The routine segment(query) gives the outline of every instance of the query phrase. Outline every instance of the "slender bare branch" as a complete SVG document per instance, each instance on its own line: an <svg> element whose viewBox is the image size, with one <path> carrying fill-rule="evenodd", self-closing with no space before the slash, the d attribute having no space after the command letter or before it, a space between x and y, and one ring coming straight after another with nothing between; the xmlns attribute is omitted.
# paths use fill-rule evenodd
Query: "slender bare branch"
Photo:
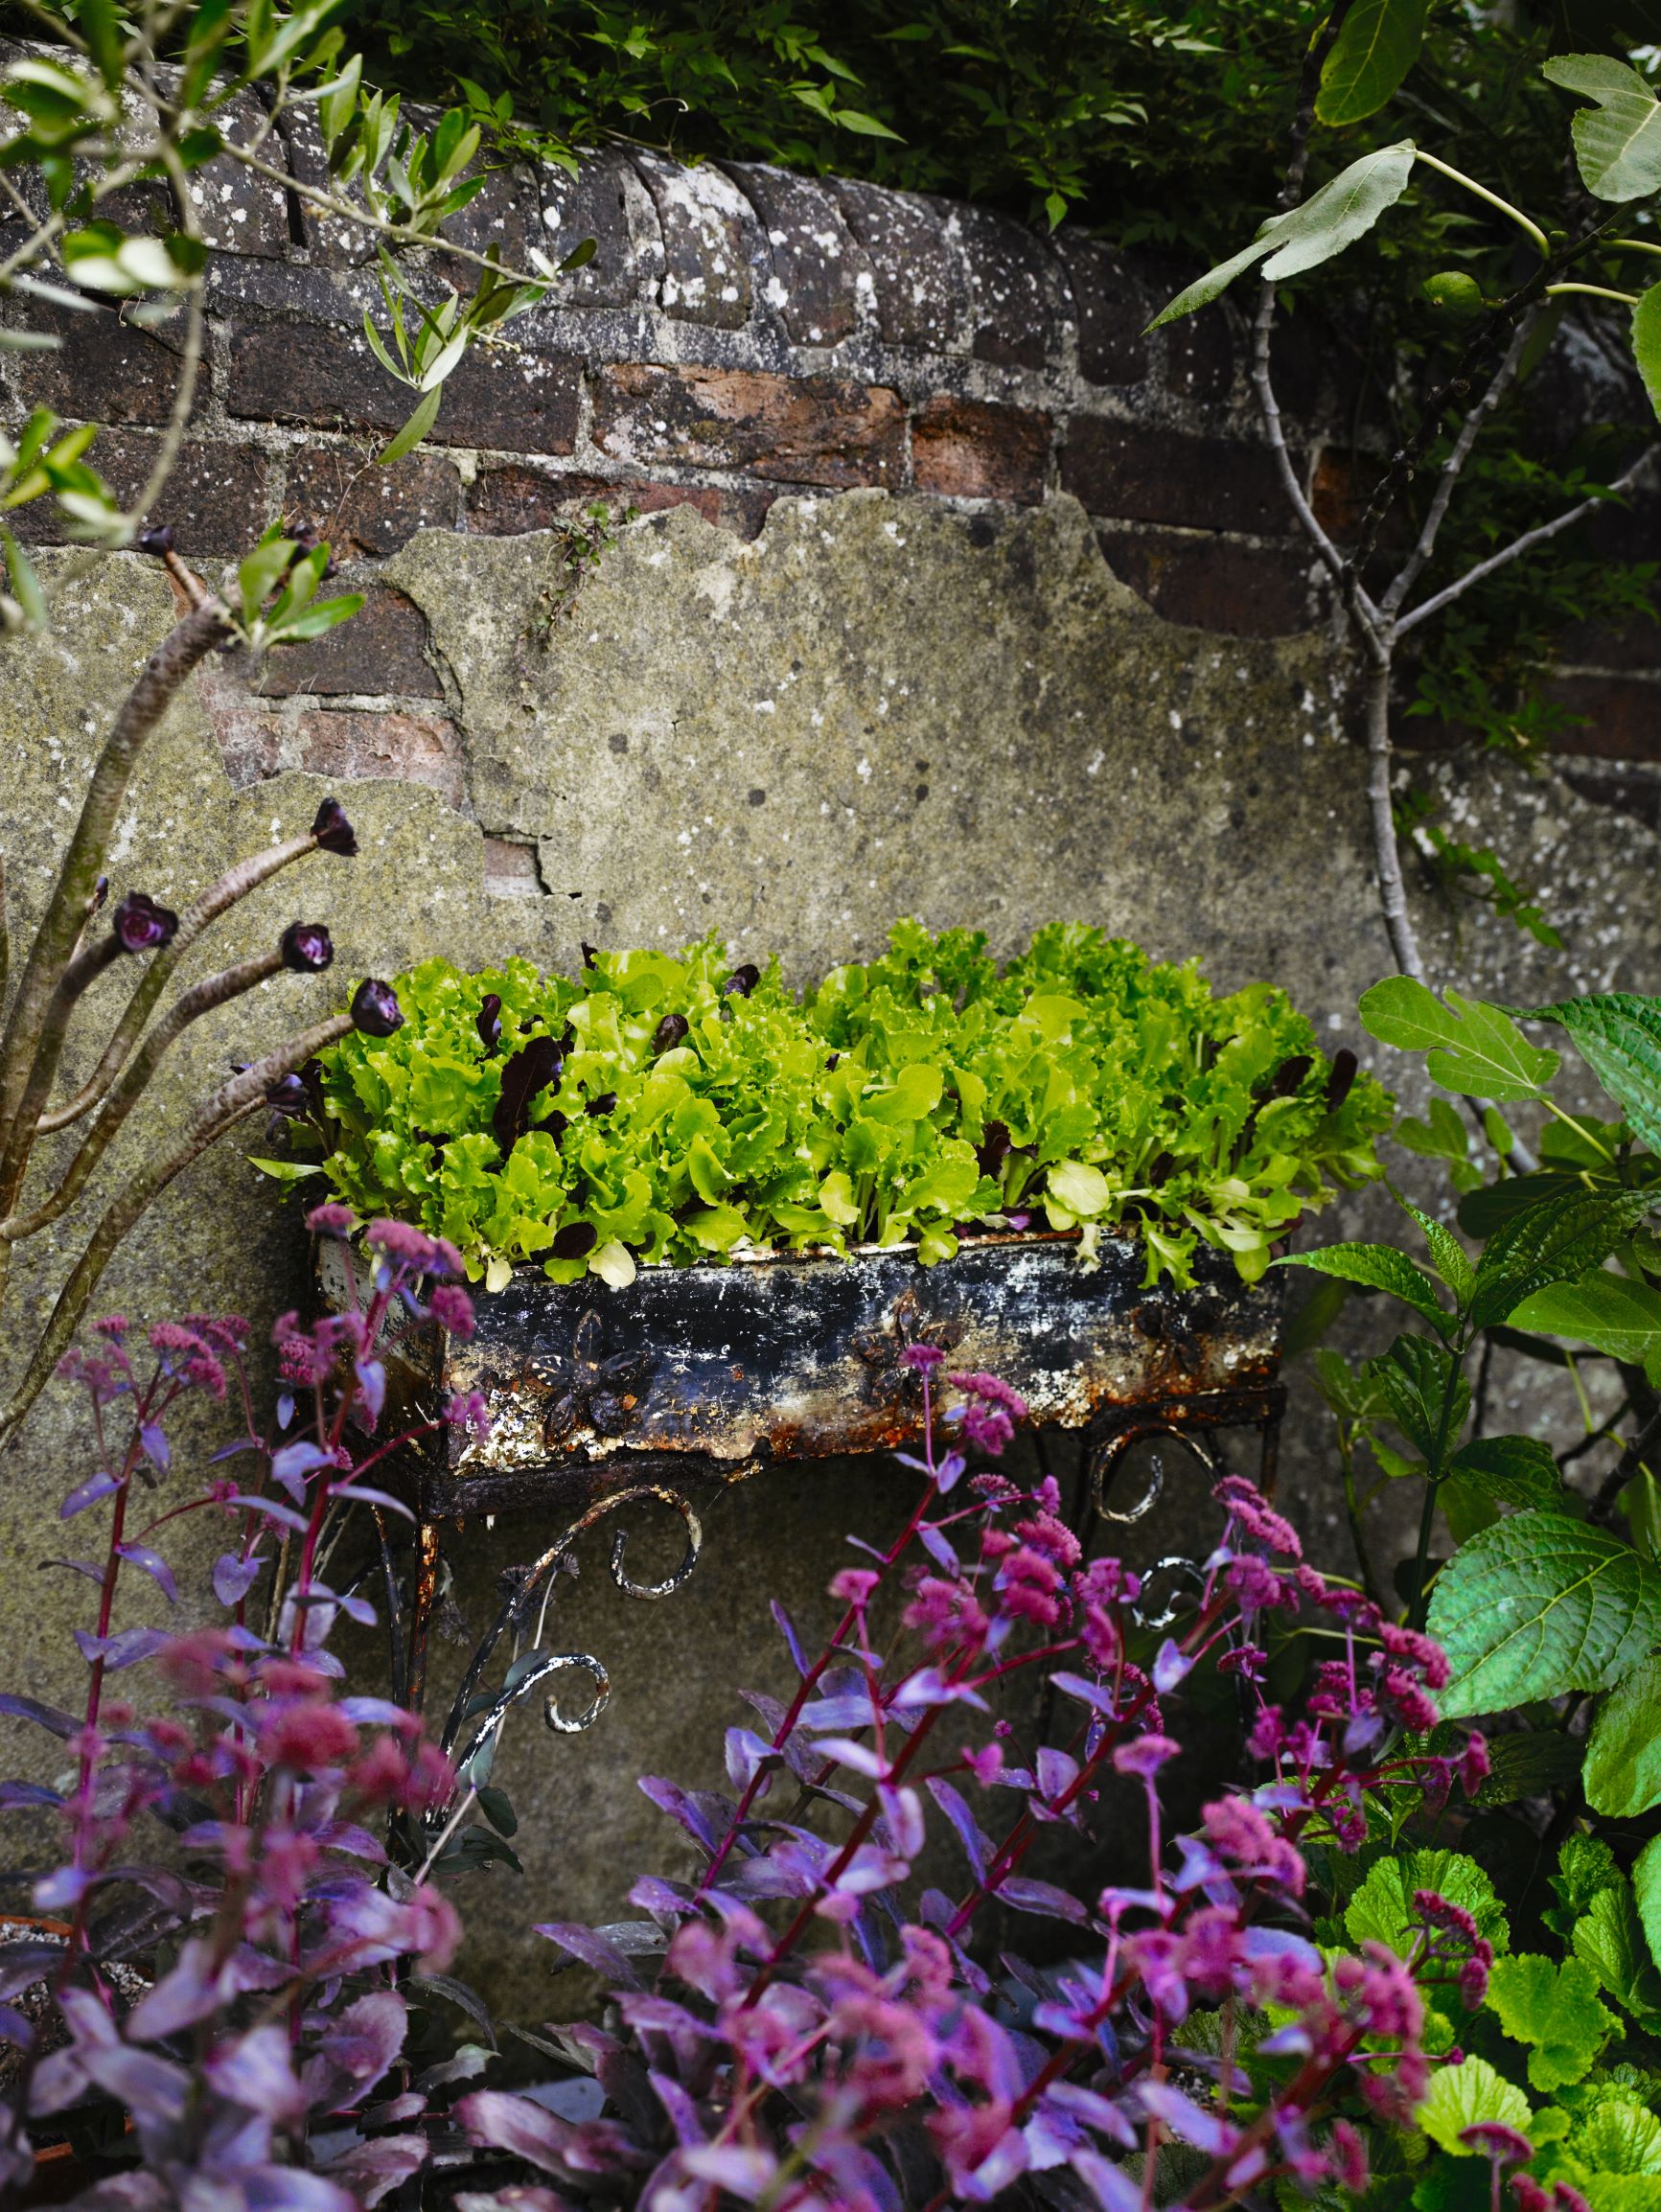
<svg viewBox="0 0 1661 2212"><path fill-rule="evenodd" d="M187 910L171 943L150 961L92 1076L69 1101L41 1115L35 1125L37 1134L52 1131L77 1120L103 1097L120 1071L182 956L212 921L285 866L317 849L317 837L310 833L247 858L226 872Z"/></svg>
<svg viewBox="0 0 1661 2212"><path fill-rule="evenodd" d="M0 1239L18 1243L61 1215L73 1204L122 1126L150 1083L164 1056L184 1029L209 1012L248 992L283 970L283 955L276 950L250 958L210 977L184 993L146 1039L86 1135L57 1189L30 1211L0 1222Z"/></svg>
<svg viewBox="0 0 1661 2212"><path fill-rule="evenodd" d="M1661 447L1649 447L1609 486L1606 493L1586 498L1550 521L1531 529L1402 616L1396 624L1396 635L1404 635L1455 601L1487 577L1577 525L1607 503L1607 496L1631 489L1660 450Z"/></svg>
<svg viewBox="0 0 1661 2212"><path fill-rule="evenodd" d="M12 1400L0 1418L0 1436L12 1431L30 1409L69 1345L101 1279L123 1239L155 1198L238 1120L261 1107L270 1085L340 1039L353 1027L350 1016L343 1013L311 1028L238 1074L213 1094L196 1114L178 1146L141 1171L110 1205L61 1291Z"/></svg>
<svg viewBox="0 0 1661 2212"><path fill-rule="evenodd" d="M7 1150L40 1044L49 1007L81 929L86 900L94 888L118 812L140 753L184 681L211 647L228 633L224 605L216 599L183 618L153 652L122 704L91 778L80 818L16 992L0 1051L0 1125Z"/></svg>
<svg viewBox="0 0 1661 2212"><path fill-rule="evenodd" d="M1368 674L1366 697L1367 795L1380 883L1380 902L1397 971L1423 983L1425 971L1408 907L1394 818L1392 780L1391 692L1392 667L1387 656L1375 659Z"/></svg>
<svg viewBox="0 0 1661 2212"><path fill-rule="evenodd" d="M1382 597L1381 606L1388 615L1396 614L1434 553L1438 538L1461 475L1484 426L1517 375L1524 352L1543 311L1537 303L1518 322L1500 363L1487 388L1468 412L1444 464L1417 543Z"/></svg>
<svg viewBox="0 0 1661 2212"><path fill-rule="evenodd" d="M193 409L202 358L205 334L204 277L198 272L189 285L186 301L186 328L169 416L146 479L127 513L128 525L135 525L150 512L161 495L176 464ZM182 163L170 138L162 138L158 151L167 172L181 233L200 244L200 229Z"/></svg>

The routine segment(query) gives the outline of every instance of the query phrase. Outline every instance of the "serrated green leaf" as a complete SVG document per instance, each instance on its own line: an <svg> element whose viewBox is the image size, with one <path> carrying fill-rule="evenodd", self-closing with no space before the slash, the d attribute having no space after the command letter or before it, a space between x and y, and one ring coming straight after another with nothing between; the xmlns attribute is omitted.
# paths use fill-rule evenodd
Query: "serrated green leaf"
<svg viewBox="0 0 1661 2212"><path fill-rule="evenodd" d="M1584 2166L1594 2170L1593 2196L1599 2207L1624 2205L1626 2212L1639 2212L1656 2202L1656 2190L1616 2192L1609 2189L1610 2178L1661 2177L1661 2121L1634 2096L1603 2096L1587 2111L1583 2128L1574 2141L1575 2154Z"/></svg>
<svg viewBox="0 0 1661 2212"><path fill-rule="evenodd" d="M1499 1953L1509 1952L1510 1933L1506 1913L1486 1872L1469 1855L1447 1850L1417 1850L1381 1858L1373 1866L1346 1908L1343 1924L1352 1944L1376 1940L1405 1959L1418 1947L1423 1920L1412 1902L1416 1891L1433 1891L1470 1913L1482 1937Z"/></svg>
<svg viewBox="0 0 1661 2212"><path fill-rule="evenodd" d="M1426 1240L1437 1274L1453 1294L1461 1309L1467 1303L1476 1280L1474 1264L1449 1228L1403 1200L1405 1209L1419 1226Z"/></svg>
<svg viewBox="0 0 1661 2212"><path fill-rule="evenodd" d="M1575 1782L1580 1772L1581 1752L1578 1740L1547 1727L1536 1731L1504 1733L1488 1742L1489 1771L1473 1793L1473 1802L1482 1807L1505 1805L1546 1794Z"/></svg>
<svg viewBox="0 0 1661 2212"><path fill-rule="evenodd" d="M1469 1388L1456 1356L1445 1348L1420 1337L1399 1336L1385 1354L1369 1364L1368 1374L1376 1381L1392 1418L1436 1470L1459 1436L1469 1407Z"/></svg>
<svg viewBox="0 0 1661 2212"><path fill-rule="evenodd" d="M1471 1440L1453 1455L1447 1465L1450 1473L1470 1484L1497 1502L1522 1509L1534 1508L1550 1511L1565 1510L1565 1495L1557 1464L1549 1445L1539 1439L1511 1435Z"/></svg>
<svg viewBox="0 0 1661 2212"><path fill-rule="evenodd" d="M1574 1281L1599 1266L1626 1240L1652 1205L1655 1193L1640 1190L1604 1193L1574 1187L1546 1198L1505 1223L1488 1241L1478 1267L1476 1287L1469 1307L1469 1320L1480 1328L1507 1320L1525 1300L1553 1284Z"/></svg>
<svg viewBox="0 0 1661 2212"><path fill-rule="evenodd" d="M1541 70L1547 80L1595 104L1576 112L1570 127L1581 178L1591 195L1605 201L1624 202L1661 190L1661 107L1640 72L1607 56L1593 53L1554 56Z"/></svg>
<svg viewBox="0 0 1661 2212"><path fill-rule="evenodd" d="M1359 0L1350 11L1323 67L1315 113L1324 126L1342 127L1366 119L1387 104L1398 88L1421 50L1429 0Z"/></svg>
<svg viewBox="0 0 1661 2212"><path fill-rule="evenodd" d="M1640 297L1633 309L1631 328L1634 357L1653 410L1661 419L1661 282L1649 288Z"/></svg>
<svg viewBox="0 0 1661 2212"><path fill-rule="evenodd" d="M1444 1004L1425 985L1399 975L1373 986L1359 1001L1360 1016L1369 1035L1404 1050L1427 1052L1427 1072L1444 1090L1508 1101L1534 1099L1559 1066L1559 1054L1533 1046L1505 1009L1447 990Z"/></svg>
<svg viewBox="0 0 1661 2212"><path fill-rule="evenodd" d="M1558 1902L1541 1915L1545 1924L1556 1933L1567 1939L1577 1922L1603 1891L1626 1887L1626 1877L1622 1873L1606 1841L1573 1829L1559 1847L1557 1871L1548 1878Z"/></svg>
<svg viewBox="0 0 1661 2212"><path fill-rule="evenodd" d="M1566 1028L1576 1048L1622 1111L1636 1136L1652 1150L1661 1151L1661 998L1610 992L1557 1002L1536 1009L1529 1018L1555 1022Z"/></svg>
<svg viewBox="0 0 1661 2212"><path fill-rule="evenodd" d="M1287 1256L1272 1264L1305 1268L1367 1287L1385 1291L1411 1306L1441 1330L1451 1326L1454 1319L1439 1299L1434 1284L1408 1256L1388 1245L1346 1242L1305 1253Z"/></svg>
<svg viewBox="0 0 1661 2212"><path fill-rule="evenodd" d="M1531 1509L1500 1522L1463 1548L1436 1579L1427 1627L1447 1652L1453 1678L1438 1698L1444 1717L1493 1713L1573 1690L1604 1691L1630 1671L1661 1633L1661 1575L1618 1538L1600 1529L1553 1513Z"/></svg>
<svg viewBox="0 0 1661 2212"><path fill-rule="evenodd" d="M1551 1336L1569 1338L1622 1361L1644 1367L1652 1382L1661 1381L1661 1293L1645 1283L1602 1268L1576 1280L1552 1284L1529 1297L1510 1317L1514 1326Z"/></svg>
<svg viewBox="0 0 1661 2212"><path fill-rule="evenodd" d="M1490 1972L1487 2002L1510 2039L1532 2046L1527 2063L1530 2085L1545 2094L1582 2079L1619 2023L1598 1998L1599 1979L1591 1966L1575 1957L1558 1966L1538 1954L1522 1954L1495 1960Z"/></svg>
<svg viewBox="0 0 1661 2212"><path fill-rule="evenodd" d="M1631 1877L1633 1897L1645 1934L1652 1965L1661 1966L1661 1835L1646 1845L1633 1865Z"/></svg>
<svg viewBox="0 0 1661 2212"><path fill-rule="evenodd" d="M1610 1883L1593 1894L1584 1913L1574 1923L1571 1939L1574 1955L1586 1961L1621 2010L1651 2033L1661 2021L1661 1979L1650 1954L1630 1882L1617 1873Z"/></svg>
<svg viewBox="0 0 1661 2212"><path fill-rule="evenodd" d="M1584 1750L1583 1784L1587 1802L1598 1811L1616 1817L1636 1818L1661 1801L1661 1658L1649 1657L1621 1681L1600 1704Z"/></svg>
<svg viewBox="0 0 1661 2212"><path fill-rule="evenodd" d="M1461 2157L1483 2156L1478 2145L1463 2140L1465 2131L1483 2123L1502 2125L1526 2135L1534 2115L1524 2092L1504 2079L1486 2060L1469 2054L1460 2066L1441 2066L1434 2071L1429 2093L1416 2114L1417 2125L1447 2154Z"/></svg>

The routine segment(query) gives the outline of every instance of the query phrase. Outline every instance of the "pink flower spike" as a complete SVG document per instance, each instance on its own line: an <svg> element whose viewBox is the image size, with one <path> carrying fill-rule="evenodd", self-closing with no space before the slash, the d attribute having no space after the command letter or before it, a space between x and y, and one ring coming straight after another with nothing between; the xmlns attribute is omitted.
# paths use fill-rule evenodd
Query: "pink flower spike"
<svg viewBox="0 0 1661 2212"><path fill-rule="evenodd" d="M314 1234L335 1237L345 1237L357 1225L357 1217L350 1207L336 1202L327 1202L311 1210L305 1217L306 1227Z"/></svg>
<svg viewBox="0 0 1661 2212"><path fill-rule="evenodd" d="M1476 2122L1460 2131L1459 2140L1500 2164L1523 2164L1534 2156L1534 2148L1528 2136L1498 2121Z"/></svg>
<svg viewBox="0 0 1661 2212"><path fill-rule="evenodd" d="M1180 1753L1181 1745L1164 1735L1150 1733L1116 1748L1112 1755L1114 1769L1121 1775L1152 1778L1162 1765Z"/></svg>

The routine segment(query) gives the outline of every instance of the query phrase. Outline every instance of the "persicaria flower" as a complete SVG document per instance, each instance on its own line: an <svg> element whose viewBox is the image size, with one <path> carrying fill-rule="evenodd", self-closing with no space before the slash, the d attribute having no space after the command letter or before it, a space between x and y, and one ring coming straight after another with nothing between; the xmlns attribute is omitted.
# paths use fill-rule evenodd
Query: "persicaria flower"
<svg viewBox="0 0 1661 2212"><path fill-rule="evenodd" d="M1465 1750L1458 1762L1462 1787L1467 1797L1474 1797L1479 1786L1491 1770L1491 1763L1485 1737L1477 1730L1468 1734Z"/></svg>
<svg viewBox="0 0 1661 2212"><path fill-rule="evenodd" d="M336 799L329 797L321 803L310 831L320 848L343 857L355 857L359 849L353 826Z"/></svg>
<svg viewBox="0 0 1661 2212"><path fill-rule="evenodd" d="M286 929L280 941L281 956L286 967L296 972L318 972L328 967L334 959L334 949L329 930L322 924L294 922Z"/></svg>
<svg viewBox="0 0 1661 2212"><path fill-rule="evenodd" d="M930 1373L943 1364L944 1352L935 1345L925 1343L915 1343L905 1346L900 1355L902 1364L913 1372Z"/></svg>
<svg viewBox="0 0 1661 2212"><path fill-rule="evenodd" d="M130 1325L128 1319L122 1314L111 1314L98 1320L94 1325L97 1332L112 1340L117 1340L126 1334Z"/></svg>
<svg viewBox="0 0 1661 2212"><path fill-rule="evenodd" d="M1298 1560L1302 1556L1301 1541L1289 1523L1270 1508L1255 1486L1241 1476L1228 1476L1215 1486L1211 1494L1226 1509L1241 1530L1271 1551Z"/></svg>
<svg viewBox="0 0 1661 2212"><path fill-rule="evenodd" d="M337 1766L352 1759L358 1751L358 1730L332 1704L309 1700L275 1707L260 1725L260 1748L269 1765L311 1772Z"/></svg>
<svg viewBox="0 0 1661 2212"><path fill-rule="evenodd" d="M338 1202L327 1202L312 1209L305 1216L306 1226L312 1233L336 1237L346 1236L357 1226L357 1217L351 1208Z"/></svg>
<svg viewBox="0 0 1661 2212"><path fill-rule="evenodd" d="M365 1232L366 1243L425 1275L462 1275L463 1263L457 1248L446 1238L428 1236L411 1225L387 1218L373 1220Z"/></svg>
<svg viewBox="0 0 1661 2212"><path fill-rule="evenodd" d="M359 984L351 1003L350 1012L354 1026L361 1033L377 1039L389 1038L403 1024L404 1018L392 986L381 979L366 977Z"/></svg>
<svg viewBox="0 0 1661 2212"><path fill-rule="evenodd" d="M1552 2200L1545 2188L1531 2176L1524 2172L1517 2172L1511 2177L1509 2186L1520 2212L1549 2212Z"/></svg>
<svg viewBox="0 0 1661 2212"><path fill-rule="evenodd" d="M849 1568L839 1571L829 1586L829 1594L840 1601L856 1606L863 1606L879 1584L882 1577L874 1570Z"/></svg>
<svg viewBox="0 0 1661 2212"><path fill-rule="evenodd" d="M1470 1946L1480 1941L1476 1921L1467 1910L1437 1892L1420 1889L1414 1892L1413 1901L1415 1909L1430 1927L1443 1929Z"/></svg>
<svg viewBox="0 0 1661 2212"><path fill-rule="evenodd" d="M1366 2151L1358 2132L1349 2121L1339 2120L1333 2127L1327 2147L1328 2158L1333 2177L1353 2196L1359 2197L1367 2193L1370 2177Z"/></svg>
<svg viewBox="0 0 1661 2212"><path fill-rule="evenodd" d="M172 940L178 928L178 915L142 892L134 890L127 893L114 910L111 927L123 951L135 954L164 947Z"/></svg>
<svg viewBox="0 0 1661 2212"><path fill-rule="evenodd" d="M1160 1734L1148 1733L1116 1748L1112 1755L1112 1762L1117 1772L1122 1775L1151 1778L1163 1764L1178 1755L1181 1747L1176 1741Z"/></svg>
<svg viewBox="0 0 1661 2212"><path fill-rule="evenodd" d="M473 1336L475 1325L474 1309L471 1297L458 1283L442 1283L434 1287L427 1303L430 1317L450 1335L465 1343Z"/></svg>
<svg viewBox="0 0 1661 2212"><path fill-rule="evenodd" d="M998 1570L996 1584L1004 1610L1042 1627L1052 1627L1061 1622L1068 1611L1062 1576L1050 1560L1025 1544L1007 1555Z"/></svg>
<svg viewBox="0 0 1661 2212"><path fill-rule="evenodd" d="M1385 1651L1396 1657L1411 1661L1417 1665L1427 1688L1434 1690L1443 1689L1450 1678L1450 1667L1442 1647L1429 1637L1412 1629L1384 1621L1377 1631Z"/></svg>
<svg viewBox="0 0 1661 2212"><path fill-rule="evenodd" d="M473 1391L464 1394L453 1394L445 1403L441 1417L448 1425L464 1430L476 1437L488 1436L491 1424L487 1402L480 1392Z"/></svg>
<svg viewBox="0 0 1661 2212"><path fill-rule="evenodd" d="M1501 2164L1522 2164L1533 2157L1534 2147L1529 2138L1516 2130L1497 2121L1485 2121L1472 2124L1460 2131L1459 2140Z"/></svg>
<svg viewBox="0 0 1661 2212"><path fill-rule="evenodd" d="M926 1575L917 1581L914 1594L903 1616L905 1625L920 1632L929 1644L935 1646L965 1640L978 1644L984 1640L990 1623L967 1585Z"/></svg>
<svg viewBox="0 0 1661 2212"><path fill-rule="evenodd" d="M158 1353L176 1352L198 1352L206 1349L203 1340L196 1330L177 1323L160 1323L152 1325L149 1333L150 1348Z"/></svg>

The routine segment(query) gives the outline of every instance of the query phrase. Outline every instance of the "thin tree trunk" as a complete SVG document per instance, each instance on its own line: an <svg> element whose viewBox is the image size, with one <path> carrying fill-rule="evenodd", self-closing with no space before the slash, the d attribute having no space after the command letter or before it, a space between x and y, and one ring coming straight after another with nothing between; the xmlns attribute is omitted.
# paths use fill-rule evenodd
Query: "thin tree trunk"
<svg viewBox="0 0 1661 2212"><path fill-rule="evenodd" d="M1366 714L1368 767L1367 787L1379 881L1380 901L1393 953L1398 971L1422 983L1427 979L1408 908L1394 818L1392 784L1393 749L1391 728L1392 655L1389 646L1373 639L1370 644L1370 665L1366 687Z"/></svg>

